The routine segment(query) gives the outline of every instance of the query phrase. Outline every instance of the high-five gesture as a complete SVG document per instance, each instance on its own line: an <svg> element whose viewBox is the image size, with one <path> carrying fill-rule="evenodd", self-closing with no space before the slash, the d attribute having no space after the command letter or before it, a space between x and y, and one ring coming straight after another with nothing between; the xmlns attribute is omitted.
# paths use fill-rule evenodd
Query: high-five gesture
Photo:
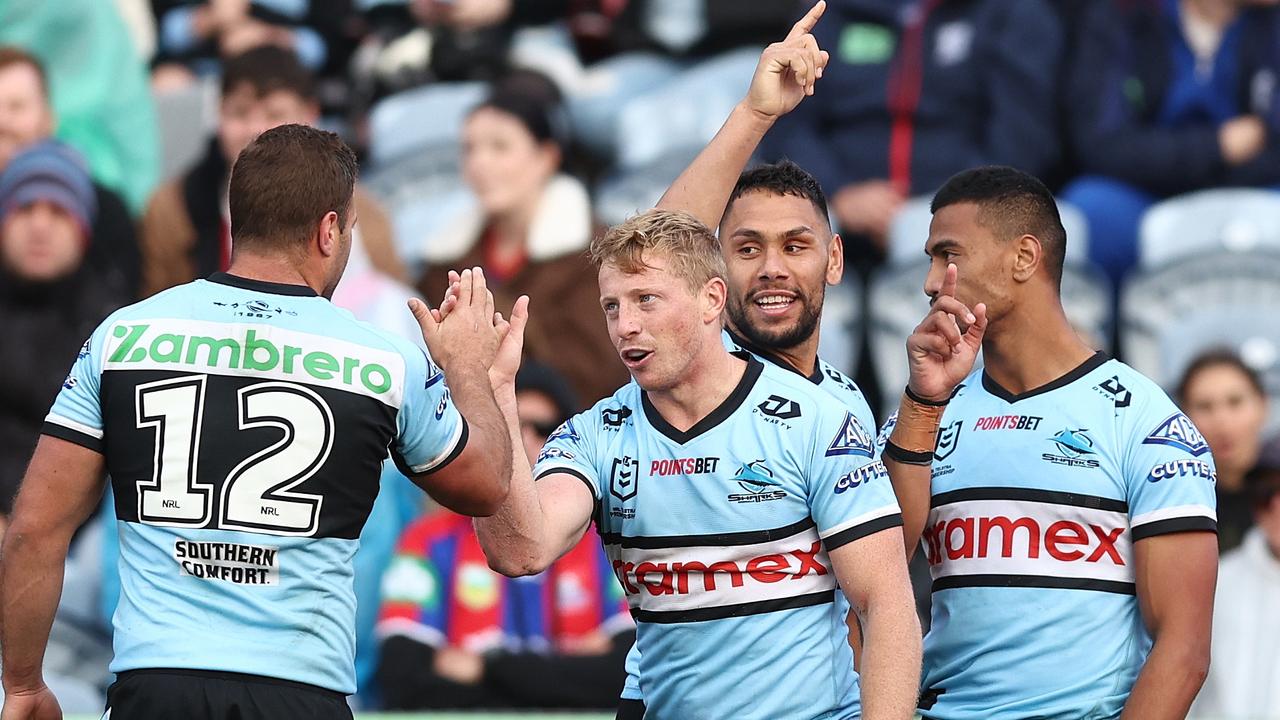
<svg viewBox="0 0 1280 720"><path fill-rule="evenodd" d="M958 274L957 265L949 264L940 290L933 300L930 312L909 337L907 344L911 391L924 399L942 401L947 399L958 384L971 372L987 326L986 305L979 302L972 311L955 297Z"/></svg>
<svg viewBox="0 0 1280 720"><path fill-rule="evenodd" d="M422 330L424 340L433 359L447 374L460 363L469 361L486 370L492 365L501 339L495 331L494 300L486 285L483 271L477 267L463 270L459 275L456 296L445 313L433 312L419 299L410 299L409 306Z"/></svg>
<svg viewBox="0 0 1280 720"><path fill-rule="evenodd" d="M757 66L747 97L747 104L752 111L768 119L774 119L794 109L805 96L813 94L816 82L822 75L829 58L828 53L820 49L812 31L826 9L826 0L819 0L793 27L785 39L770 45L765 49Z"/></svg>

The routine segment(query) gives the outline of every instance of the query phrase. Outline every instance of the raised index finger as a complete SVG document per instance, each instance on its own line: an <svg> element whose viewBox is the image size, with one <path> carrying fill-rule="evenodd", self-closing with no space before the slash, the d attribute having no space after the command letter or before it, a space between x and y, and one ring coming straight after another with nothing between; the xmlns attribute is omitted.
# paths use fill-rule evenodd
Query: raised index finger
<svg viewBox="0 0 1280 720"><path fill-rule="evenodd" d="M941 289L939 293L939 296L954 297L958 278L958 267L953 263L947 265L947 267Z"/></svg>
<svg viewBox="0 0 1280 720"><path fill-rule="evenodd" d="M811 32L825 11L826 5L825 0L819 0L802 18L795 23L786 38L786 40L790 40L800 37Z"/></svg>

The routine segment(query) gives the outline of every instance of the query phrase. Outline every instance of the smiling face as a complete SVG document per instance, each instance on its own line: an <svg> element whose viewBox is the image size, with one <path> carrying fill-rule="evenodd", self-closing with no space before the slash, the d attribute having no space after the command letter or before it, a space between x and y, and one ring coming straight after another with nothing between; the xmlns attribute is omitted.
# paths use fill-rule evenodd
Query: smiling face
<svg viewBox="0 0 1280 720"><path fill-rule="evenodd" d="M639 272L627 273L609 261L601 265L599 273L601 300L610 336L623 362L637 383L648 392L667 391L678 385L689 376L689 369L708 342L719 344L719 316L724 306L724 282L714 277L695 292L687 280L672 272L670 258L656 252L647 252L642 256L646 267Z"/></svg>
<svg viewBox="0 0 1280 720"><path fill-rule="evenodd" d="M817 330L827 285L839 283L843 269L843 253L840 238L833 235L814 203L801 196L758 190L745 193L734 201L721 222L721 242L727 269L728 298L727 313L734 329L751 342L761 347L783 349L794 347L812 338Z"/></svg>

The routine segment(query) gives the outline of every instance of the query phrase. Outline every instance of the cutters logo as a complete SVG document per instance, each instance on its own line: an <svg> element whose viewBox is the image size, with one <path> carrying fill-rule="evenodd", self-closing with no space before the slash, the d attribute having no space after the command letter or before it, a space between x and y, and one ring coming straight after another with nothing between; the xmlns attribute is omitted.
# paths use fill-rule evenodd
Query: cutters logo
<svg viewBox="0 0 1280 720"><path fill-rule="evenodd" d="M719 457L706 457L702 458L684 458L655 460L651 462L650 476L690 475L714 473L719 460Z"/></svg>
<svg viewBox="0 0 1280 720"><path fill-rule="evenodd" d="M547 443L559 440L564 440L574 442L580 442L580 437L573 424L572 419L568 419L554 430L551 435L547 437Z"/></svg>
<svg viewBox="0 0 1280 720"><path fill-rule="evenodd" d="M831 571L822 563L822 541L816 541L806 548L763 554L743 561L727 560L714 561L662 562L647 561L636 563L613 560L612 567L619 582L628 595L639 595L642 591L651 596L680 595L700 592L709 593L729 588L719 587L724 583L733 588L741 588L749 581L761 584L772 584L786 579L799 580L808 576L826 576Z"/></svg>
<svg viewBox="0 0 1280 720"><path fill-rule="evenodd" d="M1100 393L1112 399L1117 410L1127 407L1131 404L1132 394L1120 381L1118 376L1113 376L1093 388Z"/></svg>
<svg viewBox="0 0 1280 720"><path fill-rule="evenodd" d="M627 420L632 414L632 410L626 405L616 409L612 408L604 408L601 412L601 417L603 425L606 429L616 430L622 427Z"/></svg>
<svg viewBox="0 0 1280 720"><path fill-rule="evenodd" d="M1147 480L1153 483L1169 478L1189 476L1208 480L1215 485L1217 476L1213 467L1204 461L1188 459L1179 459L1166 462L1153 468L1148 475Z"/></svg>
<svg viewBox="0 0 1280 720"><path fill-rule="evenodd" d="M742 465L732 479L747 492L743 494L730 494L726 497L732 502L739 503L755 503L771 501L786 498L786 493L775 479L773 473L764 464L764 460L757 460Z"/></svg>
<svg viewBox="0 0 1280 720"><path fill-rule="evenodd" d="M638 460L627 456L613 459L610 475L610 492L617 499L625 501L635 497L638 490L638 475L639 465Z"/></svg>
<svg viewBox="0 0 1280 720"><path fill-rule="evenodd" d="M974 425L974 430L1036 430L1043 418L1038 416L1016 415L999 415L979 418Z"/></svg>
<svg viewBox="0 0 1280 720"><path fill-rule="evenodd" d="M1196 457L1208 452L1209 446L1202 435L1190 420L1183 413L1178 412L1166 419L1148 436L1143 440L1143 444L1151 444L1166 445L1183 450Z"/></svg>
<svg viewBox="0 0 1280 720"><path fill-rule="evenodd" d="M1043 550L1052 559L1065 562L1108 563L1119 567L1126 564L1117 545L1126 528L1063 520L1054 521L1043 527L1037 518L996 515L957 517L928 526L925 530L928 563L935 566L950 561L993 557L1039 559Z"/></svg>
<svg viewBox="0 0 1280 720"><path fill-rule="evenodd" d="M767 399L759 404L756 409L763 415L781 420L789 420L801 417L801 409L797 402L778 395L770 395Z"/></svg>
<svg viewBox="0 0 1280 720"><path fill-rule="evenodd" d="M865 465L840 477L837 481L834 488L835 494L840 494L857 487L876 478L887 475L887 470L881 461L875 462Z"/></svg>
<svg viewBox="0 0 1280 720"><path fill-rule="evenodd" d="M963 421L957 420L940 428L938 433L934 455L936 460L943 460L950 456L957 447L960 434L962 429Z"/></svg>
<svg viewBox="0 0 1280 720"><path fill-rule="evenodd" d="M842 455L856 455L869 458L874 454L871 438L858 421L851 413L846 412L845 418L839 431L825 452L826 457Z"/></svg>
<svg viewBox="0 0 1280 720"><path fill-rule="evenodd" d="M1086 429L1065 429L1048 438L1058 449L1060 454L1046 453L1042 454L1042 459L1049 462L1070 467L1089 468L1099 468L1099 461L1085 456L1095 455L1094 443L1088 435Z"/></svg>

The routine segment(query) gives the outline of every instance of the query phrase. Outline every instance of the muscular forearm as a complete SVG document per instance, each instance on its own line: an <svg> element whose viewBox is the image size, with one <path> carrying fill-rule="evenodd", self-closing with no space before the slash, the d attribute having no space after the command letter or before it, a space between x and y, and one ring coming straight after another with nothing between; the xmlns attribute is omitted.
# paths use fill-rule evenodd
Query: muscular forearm
<svg viewBox="0 0 1280 720"><path fill-rule="evenodd" d="M3 686L6 693L11 694L40 687L43 683L41 669L51 627L62 589L64 565L69 539L42 532L34 532L15 520L5 537L0 565L0 646L2 652Z"/></svg>
<svg viewBox="0 0 1280 720"><path fill-rule="evenodd" d="M861 683L863 717L867 720L903 719L912 717L918 696L921 662L921 635L918 619L908 591L902 598L886 598L870 606L863 624L863 647L859 668Z"/></svg>
<svg viewBox="0 0 1280 720"><path fill-rule="evenodd" d="M508 576L535 574L545 569L555 557L545 546L545 524L540 502L521 440L514 388L501 388L496 390L497 401L504 421L504 429L509 438L510 479L508 497L493 516L475 519L476 534L492 568Z"/></svg>
<svg viewBox="0 0 1280 720"><path fill-rule="evenodd" d="M657 208L668 210L680 210L691 214L709 228L717 227L739 176L773 121L750 110L744 102L737 105L714 138L676 180L659 201Z"/></svg>
<svg viewBox="0 0 1280 720"><path fill-rule="evenodd" d="M1132 691L1121 718L1125 720L1180 720L1186 716L1207 675L1209 662L1208 639L1206 631L1206 638L1178 642L1171 638L1157 639Z"/></svg>
<svg viewBox="0 0 1280 720"><path fill-rule="evenodd" d="M451 396L459 412L467 422L469 435L467 442L468 472L462 482L451 488L436 486L432 492L433 496L455 511L474 516L491 514L506 496L510 474L510 464L512 440L489 384L487 372L479 367L463 372L445 372Z"/></svg>

